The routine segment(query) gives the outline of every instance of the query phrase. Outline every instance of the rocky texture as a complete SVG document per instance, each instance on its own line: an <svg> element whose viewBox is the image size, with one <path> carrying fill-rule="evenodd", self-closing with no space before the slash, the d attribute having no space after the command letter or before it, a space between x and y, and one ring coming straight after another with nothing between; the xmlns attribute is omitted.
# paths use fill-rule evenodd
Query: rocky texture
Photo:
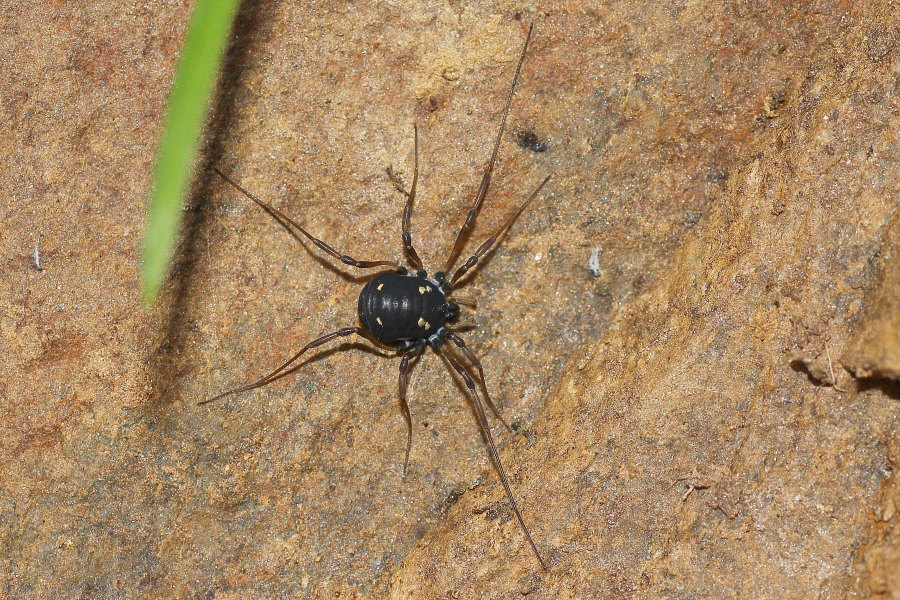
<svg viewBox="0 0 900 600"><path fill-rule="evenodd" d="M880 247L881 260L883 264L877 285L869 295L867 313L856 333L848 351L842 361L852 373L861 378L890 379L896 381L900 380L900 212L895 207L891 224Z"/></svg>
<svg viewBox="0 0 900 600"><path fill-rule="evenodd" d="M891 380L855 381L845 369L895 360L883 323L895 322L897 170L897 17L889 2L749 5L577 4L250 4L242 7L167 297L151 312L140 311L136 279L143 207L167 89L189 10L183 3L7 6L0 15L0 106L12 127L3 132L0 352L8 360L0 387L0 535L3 594L12 597L358 598L900 597L896 570L900 393ZM290 381L202 408L195 402L264 373L318 334L353 323L361 278L299 247L260 211L208 174L213 162L338 246L361 258L399 257L400 198L384 173L388 167L410 180L413 120L420 126L423 170L412 235L431 269L441 260L475 190L526 24L537 24L495 182L474 239L491 232L546 173L554 172L552 185L465 290L480 302L466 338L483 359L493 394L521 435L495 431L521 507L552 570L541 572L509 512L460 388L432 354L417 364L410 387L415 434L410 474L401 477L405 425L396 400L396 362L351 344L322 352Z"/></svg>

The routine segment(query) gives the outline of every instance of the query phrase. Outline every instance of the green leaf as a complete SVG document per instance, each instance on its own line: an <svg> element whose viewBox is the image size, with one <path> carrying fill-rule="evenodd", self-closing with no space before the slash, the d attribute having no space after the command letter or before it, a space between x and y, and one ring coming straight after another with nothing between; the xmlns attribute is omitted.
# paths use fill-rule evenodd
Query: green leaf
<svg viewBox="0 0 900 600"><path fill-rule="evenodd" d="M142 269L142 298L145 305L153 304L158 295L170 265L185 199L188 192L200 137L207 118L209 104L218 71L238 4L238 0L197 0L184 44L167 109L167 113L158 151L144 237Z"/></svg>

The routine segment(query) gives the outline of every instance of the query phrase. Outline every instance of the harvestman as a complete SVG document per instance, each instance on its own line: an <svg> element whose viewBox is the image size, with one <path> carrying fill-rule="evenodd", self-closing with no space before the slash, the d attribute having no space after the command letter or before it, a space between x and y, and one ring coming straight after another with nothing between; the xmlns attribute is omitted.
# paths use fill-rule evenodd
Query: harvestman
<svg viewBox="0 0 900 600"><path fill-rule="evenodd" d="M326 253L344 264L357 268L392 267L374 275L366 284L359 296L358 314L361 327L347 327L322 336L309 343L278 368L255 382L232 389L200 403L205 404L229 395L262 387L293 373L304 365L293 365L304 353L337 338L355 334L375 344L394 348L402 358L399 367L399 395L408 427L404 474L407 469L412 438L412 419L406 399L410 361L429 346L452 366L466 386L491 458L498 471L509 502L527 540L542 567L548 568L536 546L518 508L507 476L500 459L473 375L477 371L477 379L487 404L502 423L511 430L494 405L488 393L482 364L458 334L449 329L447 323L457 319L463 299L452 297L453 286L484 257L537 195L551 177L546 177L495 233L486 239L466 262L447 279L473 227L488 189L514 92L526 54L533 26L528 31L506 99L498 133L479 187L465 221L458 233L444 268L430 279L412 243L410 220L418 183L418 131L414 125L414 172L402 219L402 239L405 251L414 272L391 260L362 261L340 253L327 243L313 236L297 222L259 198L219 170L214 169L224 180L261 207L302 244L302 236ZM446 341L452 342L462 354L457 353Z"/></svg>

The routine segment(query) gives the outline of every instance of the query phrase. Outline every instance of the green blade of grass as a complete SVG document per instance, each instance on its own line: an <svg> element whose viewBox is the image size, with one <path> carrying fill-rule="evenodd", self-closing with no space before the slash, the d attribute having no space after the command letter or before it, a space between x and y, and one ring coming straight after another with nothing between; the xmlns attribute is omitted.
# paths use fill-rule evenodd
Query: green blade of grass
<svg viewBox="0 0 900 600"><path fill-rule="evenodd" d="M142 268L142 298L145 305L151 305L158 295L171 261L183 206L191 179L193 165L202 129L205 123L211 94L239 0L197 0L184 44L167 109L167 113L157 156L144 236Z"/></svg>

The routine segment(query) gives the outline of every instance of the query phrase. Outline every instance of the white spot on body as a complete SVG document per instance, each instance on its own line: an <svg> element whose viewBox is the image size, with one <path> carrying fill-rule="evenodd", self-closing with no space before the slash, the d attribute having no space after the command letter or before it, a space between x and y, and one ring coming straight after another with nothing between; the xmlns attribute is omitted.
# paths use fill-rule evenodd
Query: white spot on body
<svg viewBox="0 0 900 600"><path fill-rule="evenodd" d="M378 285L377 288L378 291L381 291L384 285L384 283L382 283Z"/></svg>
<svg viewBox="0 0 900 600"><path fill-rule="evenodd" d="M417 324L421 327L426 331L428 331L431 327L430 323L429 323L423 319L425 318L420 317Z"/></svg>
<svg viewBox="0 0 900 600"><path fill-rule="evenodd" d="M422 286L421 285L418 289L419 293L423 295L426 293L426 288Z"/></svg>
<svg viewBox="0 0 900 600"><path fill-rule="evenodd" d="M383 326L383 322L381 321L380 317L376 317L376 319L377 323L381 326Z"/></svg>

